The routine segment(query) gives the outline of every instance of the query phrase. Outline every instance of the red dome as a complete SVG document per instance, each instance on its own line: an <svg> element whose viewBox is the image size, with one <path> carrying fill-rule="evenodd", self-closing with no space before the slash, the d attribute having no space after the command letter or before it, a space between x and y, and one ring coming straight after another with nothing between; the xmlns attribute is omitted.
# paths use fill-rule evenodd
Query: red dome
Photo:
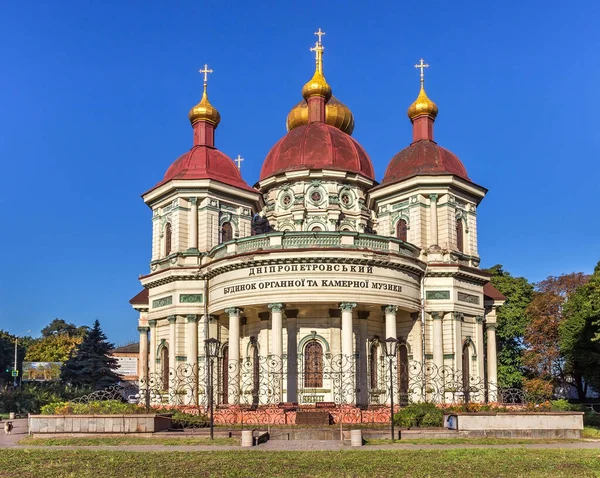
<svg viewBox="0 0 600 478"><path fill-rule="evenodd" d="M464 166L457 156L445 149L439 146L435 142L428 140L421 140L412 144L395 155L390 162L387 169L381 184L388 184L398 182L413 176L422 175L437 175L450 174L455 175L470 181Z"/></svg>
<svg viewBox="0 0 600 478"><path fill-rule="evenodd" d="M306 125L295 128L276 143L268 154L263 164L260 176L260 180L288 171L308 169L327 169L347 171L360 174L374 181L374 173L372 164L367 154L357 141L342 131L323 122L312 122Z"/></svg>
<svg viewBox="0 0 600 478"><path fill-rule="evenodd" d="M202 145L197 145L177 159L168 169L163 179L157 186L161 185L171 180L184 179L182 180L205 179L210 179L224 183L232 186L255 191L242 178L239 170L233 161L228 156L216 149Z"/></svg>

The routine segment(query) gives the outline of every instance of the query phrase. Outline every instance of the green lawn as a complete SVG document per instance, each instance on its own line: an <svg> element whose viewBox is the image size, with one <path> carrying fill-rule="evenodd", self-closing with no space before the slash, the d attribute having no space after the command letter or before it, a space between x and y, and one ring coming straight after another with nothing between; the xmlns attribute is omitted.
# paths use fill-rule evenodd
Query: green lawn
<svg viewBox="0 0 600 478"><path fill-rule="evenodd" d="M583 432L583 438L590 439L600 439L600 428L596 427L585 426Z"/></svg>
<svg viewBox="0 0 600 478"><path fill-rule="evenodd" d="M68 450L3 450L0 456L0 468L2 476L23 478L88 477L126 477L155 478L168 476L235 477L391 477L396 476L419 477L506 477L517 476L540 477L591 477L600 475L600 459L598 450L584 450L562 449L550 450L514 449L469 449L401 451L387 450L347 450L336 452L270 452L266 451L160 452L147 453L119 451Z"/></svg>
<svg viewBox="0 0 600 478"><path fill-rule="evenodd" d="M408 439L396 440L394 443L402 445L408 444L423 445L457 445L461 444L474 445L509 445L532 444L567 443L579 442L581 440L555 439L538 439L516 438L425 438L423 439ZM365 445L391 445L391 439L372 439L366 438Z"/></svg>
<svg viewBox="0 0 600 478"><path fill-rule="evenodd" d="M25 438L19 441L20 445L41 446L110 446L133 445L164 445L168 446L201 445L217 445L240 446L240 438L228 438L218 437L213 440L208 438L200 437L196 438L192 437L172 438L158 437L147 437L124 436L122 437L79 437L57 438L35 438L31 437Z"/></svg>

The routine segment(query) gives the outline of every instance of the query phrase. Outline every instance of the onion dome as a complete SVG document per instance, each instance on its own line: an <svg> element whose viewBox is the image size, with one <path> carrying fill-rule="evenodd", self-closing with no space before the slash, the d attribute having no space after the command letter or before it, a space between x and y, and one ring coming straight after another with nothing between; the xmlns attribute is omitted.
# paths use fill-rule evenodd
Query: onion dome
<svg viewBox="0 0 600 478"><path fill-rule="evenodd" d="M333 95L326 104L326 123L339 129L345 133L351 135L354 129L354 118L350 109ZM288 132L297 127L308 124L308 106L306 100L301 100L298 104L294 106L288 115L286 125Z"/></svg>
<svg viewBox="0 0 600 478"><path fill-rule="evenodd" d="M457 156L433 142L433 127L438 111L437 105L427 97L424 87L423 69L428 67L421 58L421 63L414 66L421 69L421 89L416 101L408 108L408 115L413 125L413 140L412 144L395 155L389 164L381 184L389 184L401 181L417 175L454 175L466 180L470 181L464 166Z"/></svg>
<svg viewBox="0 0 600 478"><path fill-rule="evenodd" d="M156 187L173 180L194 180L209 179L240 188L255 191L243 179L239 170L234 161L215 147L214 132L220 121L220 113L208 102L207 89L207 74L212 72L206 65L200 72L204 74L204 89L201 101L189 111L189 117L193 130L194 146L187 152L181 156L169 167L162 180Z"/></svg>
<svg viewBox="0 0 600 478"><path fill-rule="evenodd" d="M292 130L276 143L268 154L263 164L260 176L261 181L274 175L290 171L309 169L325 169L346 171L359 174L374 181L374 173L372 164L368 155L357 141L337 128L322 122L310 122L309 124L297 127Z"/></svg>
<svg viewBox="0 0 600 478"><path fill-rule="evenodd" d="M425 115L429 117L434 120L437 116L438 112L438 108L436 104L428 98L423 85L421 85L420 92L416 100L412 103L408 109L407 113L410 120L414 121L417 117Z"/></svg>

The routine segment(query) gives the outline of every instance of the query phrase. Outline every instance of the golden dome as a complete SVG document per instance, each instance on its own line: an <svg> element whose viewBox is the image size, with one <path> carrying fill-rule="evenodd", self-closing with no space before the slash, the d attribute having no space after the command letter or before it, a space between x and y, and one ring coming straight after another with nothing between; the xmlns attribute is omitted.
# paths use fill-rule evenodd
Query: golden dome
<svg viewBox="0 0 600 478"><path fill-rule="evenodd" d="M410 117L411 122L419 116L426 115L433 119L435 119L438 113L438 108L436 104L428 98L425 92L423 85L421 85L420 93L414 103L412 103L407 112L409 119Z"/></svg>
<svg viewBox="0 0 600 478"><path fill-rule="evenodd" d="M302 94L306 101L309 97L319 96L324 97L326 101L330 99L332 94L332 91L330 86L321 72L318 69L314 74L312 78L305 84L302 90Z"/></svg>
<svg viewBox="0 0 600 478"><path fill-rule="evenodd" d="M354 120L353 115L350 109L333 95L326 104L326 123L339 129L348 135L352 134L354 127ZM286 125L288 132L297 127L308 124L308 106L306 100L301 100L298 104L294 106L288 115Z"/></svg>
<svg viewBox="0 0 600 478"><path fill-rule="evenodd" d="M207 89L205 84L202 98L200 102L190 110L188 116L192 126L199 121L203 120L212 123L215 127L219 124L220 120L220 115L217 109L212 106L209 101L207 95Z"/></svg>

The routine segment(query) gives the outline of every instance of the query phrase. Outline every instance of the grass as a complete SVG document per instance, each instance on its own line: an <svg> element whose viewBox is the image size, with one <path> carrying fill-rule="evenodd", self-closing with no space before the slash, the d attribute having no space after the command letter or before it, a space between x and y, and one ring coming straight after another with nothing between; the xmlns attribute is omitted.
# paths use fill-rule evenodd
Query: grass
<svg viewBox="0 0 600 478"><path fill-rule="evenodd" d="M240 439L232 438L217 437L213 440L204 437L200 438L187 437L177 438L124 436L122 437L79 437L57 438L39 438L27 437L19 441L19 445L40 446L110 446L133 445L154 445L177 446L214 445L240 446Z"/></svg>
<svg viewBox="0 0 600 478"><path fill-rule="evenodd" d="M158 452L146 453L125 451L5 449L0 456L0 467L3 476L17 476L21 478L98 477L149 478L169 476L238 477L367 477L371 478L404 476L413 477L459 477L464 478L485 476L572 477L591 477L600 475L599 450L563 449L537 450L518 449L475 449L395 451L396 450L282 452L236 451L189 452Z"/></svg>
<svg viewBox="0 0 600 478"><path fill-rule="evenodd" d="M583 432L583 438L600 439L600 428L598 427L585 426Z"/></svg>
<svg viewBox="0 0 600 478"><path fill-rule="evenodd" d="M569 443L577 442L580 440L558 439L537 439L515 438L425 438L421 439L405 439L397 440L393 443L403 445L407 444L422 445L458 445L462 444L473 445L511 445L534 444ZM365 438L365 445L391 445L391 439L375 439Z"/></svg>

